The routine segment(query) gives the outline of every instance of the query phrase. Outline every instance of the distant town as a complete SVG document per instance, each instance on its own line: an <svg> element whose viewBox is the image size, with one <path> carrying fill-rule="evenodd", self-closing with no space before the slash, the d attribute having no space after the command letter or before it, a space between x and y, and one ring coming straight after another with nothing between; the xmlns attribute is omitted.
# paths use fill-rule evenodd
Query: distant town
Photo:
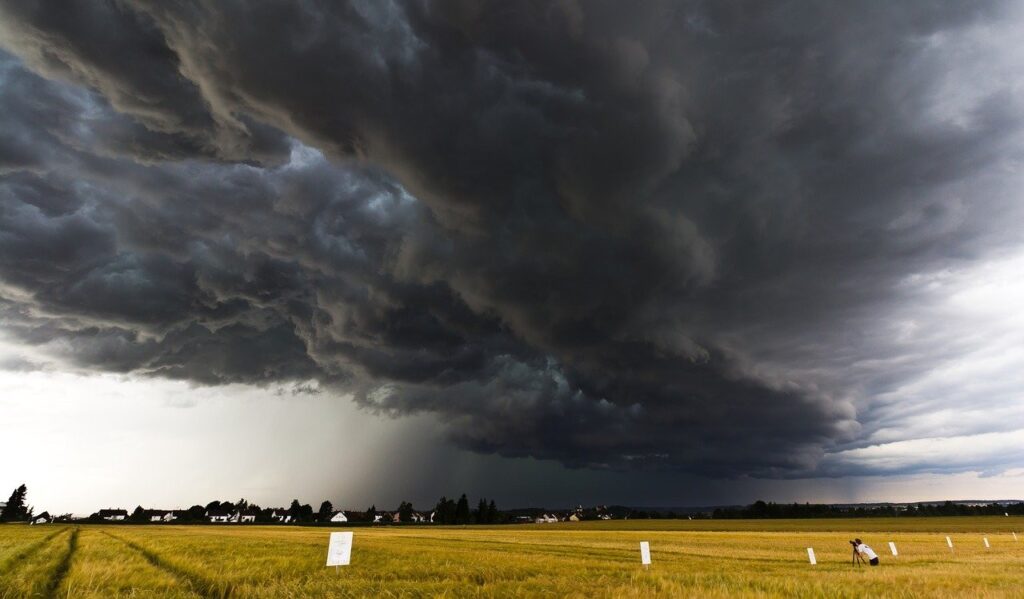
<svg viewBox="0 0 1024 599"><path fill-rule="evenodd" d="M214 501L184 509L160 509L137 506L132 510L116 507L100 509L86 517L77 517L69 513L54 515L47 511L38 511L28 503L28 488L23 484L14 490L7 502L0 502L0 522L19 522L33 524L61 522L146 524L381 525L420 524L478 525L573 522L600 520L657 519L739 519L956 516L997 516L1024 515L1024 500L973 500L903 503L841 504L779 503L759 501L747 506L729 506L658 508L638 508L615 505L578 506L568 509L523 508L499 510L494 500L479 499L474 510L465 493L457 500L443 497L429 510L416 509L410 502L401 502L395 510L381 510L372 505L364 510L335 509L331 501L324 500L317 510L294 499L288 507L262 507L242 499L235 501Z"/></svg>

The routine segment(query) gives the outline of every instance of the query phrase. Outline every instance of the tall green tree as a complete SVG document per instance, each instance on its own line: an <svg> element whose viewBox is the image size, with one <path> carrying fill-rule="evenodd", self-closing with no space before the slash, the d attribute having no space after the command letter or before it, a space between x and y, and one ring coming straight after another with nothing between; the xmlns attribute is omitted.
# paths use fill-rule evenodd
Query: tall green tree
<svg viewBox="0 0 1024 599"><path fill-rule="evenodd" d="M398 510L399 517L399 521L404 523L408 522L412 522L414 509L411 503L404 501L400 503Z"/></svg>
<svg viewBox="0 0 1024 599"><path fill-rule="evenodd" d="M443 524L455 524L455 517L456 505L455 501L442 496L435 507L434 519L434 523Z"/></svg>
<svg viewBox="0 0 1024 599"><path fill-rule="evenodd" d="M293 500L287 512L292 518L292 522L311 522L314 518L314 512L312 507L308 504L300 504L297 500Z"/></svg>
<svg viewBox="0 0 1024 599"><path fill-rule="evenodd" d="M468 524L471 516L468 500L465 494L462 494L456 506L455 515L455 524Z"/></svg>
<svg viewBox="0 0 1024 599"><path fill-rule="evenodd" d="M32 510L24 503L27 495L27 488L24 483L14 490L0 514L0 522L9 522L22 521L30 519Z"/></svg>
<svg viewBox="0 0 1024 599"><path fill-rule="evenodd" d="M205 519L206 508L200 505L192 505L187 511L184 517L180 518L183 522L186 521L197 522L204 521Z"/></svg>
<svg viewBox="0 0 1024 599"><path fill-rule="evenodd" d="M331 502L325 499L322 503L318 511L317 516L319 521L324 522L329 521L333 514L333 506Z"/></svg>
<svg viewBox="0 0 1024 599"><path fill-rule="evenodd" d="M300 519L302 510L302 506L297 499L293 499L287 512L290 517L291 515L292 522L296 522Z"/></svg>

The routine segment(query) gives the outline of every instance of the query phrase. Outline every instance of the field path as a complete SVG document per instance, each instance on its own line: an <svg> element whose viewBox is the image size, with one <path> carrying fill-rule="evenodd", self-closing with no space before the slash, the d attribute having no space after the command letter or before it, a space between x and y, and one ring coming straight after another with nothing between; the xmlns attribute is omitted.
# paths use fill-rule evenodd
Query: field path
<svg viewBox="0 0 1024 599"><path fill-rule="evenodd" d="M27 559L40 550L59 535L67 531L67 527L58 530L32 543L0 563L0 575L9 570L13 570L18 563Z"/></svg>
<svg viewBox="0 0 1024 599"><path fill-rule="evenodd" d="M57 592L60 587L70 568L75 553L78 547L78 539L80 530L77 526L71 533L66 551L62 556L60 561L52 572L46 588L44 596L48 598L55 598L58 596Z"/></svg>
<svg viewBox="0 0 1024 599"><path fill-rule="evenodd" d="M134 542L110 533L106 531L102 531L105 535L118 541L137 552L154 566L169 573L177 578L190 588L193 592L207 599L229 599L234 593L233 585L213 582L193 571L188 570L169 562L154 551Z"/></svg>

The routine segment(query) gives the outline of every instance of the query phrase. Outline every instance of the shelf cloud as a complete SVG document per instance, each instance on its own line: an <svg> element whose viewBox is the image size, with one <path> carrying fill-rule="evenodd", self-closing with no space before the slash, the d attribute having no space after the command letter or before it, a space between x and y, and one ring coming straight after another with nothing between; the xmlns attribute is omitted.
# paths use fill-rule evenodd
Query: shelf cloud
<svg viewBox="0 0 1024 599"><path fill-rule="evenodd" d="M184 380L199 385L290 383L385 415L432 415L455 444L479 452L553 460L572 467L784 478L1005 469L1021 462L1011 447L1024 429L1022 288L1014 279L1024 261L1022 162L1024 157L1023 14L1017 3L873 3L579 2L271 2L256 10L241 2L4 2L0 6L0 321L4 334L69 368ZM36 368L37 361L17 359L10 368Z"/></svg>

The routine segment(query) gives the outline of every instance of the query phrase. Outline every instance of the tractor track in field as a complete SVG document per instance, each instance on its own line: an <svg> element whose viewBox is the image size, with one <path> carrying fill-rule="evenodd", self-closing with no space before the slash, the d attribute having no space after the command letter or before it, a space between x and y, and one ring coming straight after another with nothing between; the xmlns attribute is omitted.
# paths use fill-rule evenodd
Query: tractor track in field
<svg viewBox="0 0 1024 599"><path fill-rule="evenodd" d="M69 529L65 527L54 532L31 544L12 556L2 563L0 563L0 572L4 572L14 569L18 563L30 557L45 546L55 538Z"/></svg>
<svg viewBox="0 0 1024 599"><path fill-rule="evenodd" d="M58 597L57 592L68 573L70 569L73 558L77 550L80 529L76 527L72 531L68 541L68 546L60 561L52 572L46 587L44 595L47 599Z"/></svg>
<svg viewBox="0 0 1024 599"><path fill-rule="evenodd" d="M117 536L105 531L100 532L122 543L140 554L152 565L169 573L184 583L194 592L207 599L228 599L234 595L234 585L217 584L194 572L168 562L157 553L135 542Z"/></svg>

